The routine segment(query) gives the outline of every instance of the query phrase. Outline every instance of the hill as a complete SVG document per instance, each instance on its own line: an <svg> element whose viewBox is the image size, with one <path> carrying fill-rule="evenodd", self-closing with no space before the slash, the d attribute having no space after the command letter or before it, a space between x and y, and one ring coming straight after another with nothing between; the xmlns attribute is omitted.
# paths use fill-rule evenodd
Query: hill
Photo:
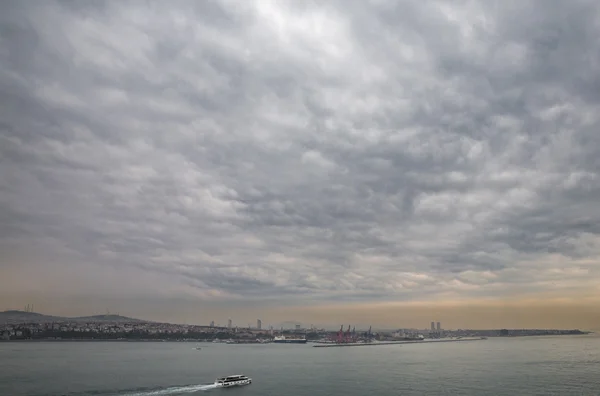
<svg viewBox="0 0 600 396"><path fill-rule="evenodd" d="M137 322L142 323L147 321L139 319L133 318L117 315L96 315L92 316L69 318L74 321L91 322L113 322L117 323L122 322L129 322L127 323Z"/></svg>
<svg viewBox="0 0 600 396"><path fill-rule="evenodd" d="M142 323L148 321L117 315L99 315L79 317L65 317L46 315L40 313L20 311L18 310L10 310L8 311L0 312L0 324L34 323L59 322L96 322L119 323L127 322L130 323L135 322Z"/></svg>
<svg viewBox="0 0 600 396"><path fill-rule="evenodd" d="M14 310L7 310L9 311L0 312L0 324L30 323L53 322L64 321L66 318L56 316L46 315L38 313L22 311Z"/></svg>

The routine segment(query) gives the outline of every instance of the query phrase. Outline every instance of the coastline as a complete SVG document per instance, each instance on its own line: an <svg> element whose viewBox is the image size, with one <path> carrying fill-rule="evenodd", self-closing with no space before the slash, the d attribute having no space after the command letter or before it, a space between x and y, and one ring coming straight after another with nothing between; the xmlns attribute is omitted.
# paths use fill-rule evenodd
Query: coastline
<svg viewBox="0 0 600 396"><path fill-rule="evenodd" d="M12 339L8 340L0 340L0 344L5 343L41 342L167 342L171 343L178 342L191 342L195 343L202 342L209 342L211 341L195 340L179 340L157 339Z"/></svg>
<svg viewBox="0 0 600 396"><path fill-rule="evenodd" d="M455 342L470 341L474 341L490 339L522 338L527 337L568 337L587 336L596 334L595 332L590 331L579 334L542 334L477 337L442 339L409 340L395 341L386 341L366 343L347 343L343 344L329 343L321 343L315 340L308 340L307 345L311 343L313 347L339 347L362 346L396 345L399 344L425 344ZM143 343L160 343L164 342L173 343L212 343L213 339L132 339L88 338L66 338L62 339L50 338L31 338L27 339L12 339L4 340L0 339L0 344L5 343L25 343L48 342L120 342ZM243 345L256 344L260 345L269 344L273 342L232 342L234 343L219 342L219 344L236 345Z"/></svg>

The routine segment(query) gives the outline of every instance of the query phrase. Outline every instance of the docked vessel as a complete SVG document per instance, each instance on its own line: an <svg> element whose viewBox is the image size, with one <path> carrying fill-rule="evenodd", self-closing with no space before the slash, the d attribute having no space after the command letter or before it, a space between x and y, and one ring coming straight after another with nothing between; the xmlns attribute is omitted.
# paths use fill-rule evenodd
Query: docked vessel
<svg viewBox="0 0 600 396"><path fill-rule="evenodd" d="M275 336L272 342L275 343L287 343L302 344L306 344L307 342L306 338L304 337L291 337L285 336L281 335L283 336Z"/></svg>
<svg viewBox="0 0 600 396"><path fill-rule="evenodd" d="M252 379L244 375L233 375L225 377L216 378L214 385L218 387L226 387L239 386L248 385L252 383Z"/></svg>

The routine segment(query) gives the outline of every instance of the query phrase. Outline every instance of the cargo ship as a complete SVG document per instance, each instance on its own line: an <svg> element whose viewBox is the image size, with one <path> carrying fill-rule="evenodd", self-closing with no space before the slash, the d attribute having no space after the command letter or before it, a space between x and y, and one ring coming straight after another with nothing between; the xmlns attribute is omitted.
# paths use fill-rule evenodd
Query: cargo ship
<svg viewBox="0 0 600 396"><path fill-rule="evenodd" d="M305 337L301 337L291 336L290 337L286 336L275 336L272 342L275 343L285 343L302 344L306 344L307 342L306 338Z"/></svg>

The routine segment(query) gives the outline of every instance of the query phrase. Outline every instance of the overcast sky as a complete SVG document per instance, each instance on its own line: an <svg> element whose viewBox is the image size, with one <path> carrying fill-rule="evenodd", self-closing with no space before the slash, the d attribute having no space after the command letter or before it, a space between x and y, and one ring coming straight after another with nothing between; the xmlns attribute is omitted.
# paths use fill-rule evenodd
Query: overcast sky
<svg viewBox="0 0 600 396"><path fill-rule="evenodd" d="M585 311L600 299L600 7L596 1L310 1L27 2L8 0L0 5L0 310L36 303L36 311L59 314L90 314L108 310L151 319L208 323L211 319L246 324L260 316L266 324L289 320L338 325L338 320L423 327L440 318L457 327L503 324L481 321L479 309L501 309L506 324L600 326L600 313Z"/></svg>

